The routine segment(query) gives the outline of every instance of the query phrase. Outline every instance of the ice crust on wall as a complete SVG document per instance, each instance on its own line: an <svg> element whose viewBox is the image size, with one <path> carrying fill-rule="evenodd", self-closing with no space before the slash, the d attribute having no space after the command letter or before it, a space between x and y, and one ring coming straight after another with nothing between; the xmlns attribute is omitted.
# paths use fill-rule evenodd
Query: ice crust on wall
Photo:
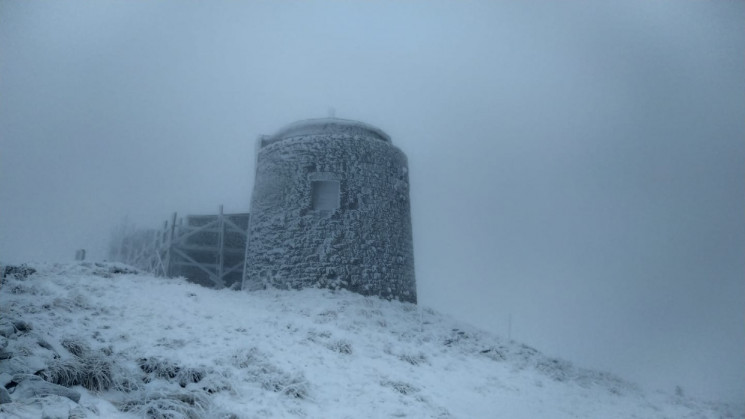
<svg viewBox="0 0 745 419"><path fill-rule="evenodd" d="M303 121L290 125L274 136L262 138L257 161L256 179L252 198L244 289L253 290L269 286L294 289L308 287L343 288L365 295L416 302L407 158L401 151L390 143L390 138L378 129L362 123L333 119ZM331 181L339 183L339 206L333 210L313 208L312 182Z"/></svg>

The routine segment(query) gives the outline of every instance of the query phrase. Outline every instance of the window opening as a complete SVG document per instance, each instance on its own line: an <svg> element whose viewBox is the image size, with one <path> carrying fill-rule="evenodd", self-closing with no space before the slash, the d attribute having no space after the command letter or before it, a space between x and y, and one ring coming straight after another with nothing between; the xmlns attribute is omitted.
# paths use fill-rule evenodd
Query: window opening
<svg viewBox="0 0 745 419"><path fill-rule="evenodd" d="M328 180L311 181L311 204L313 210L334 210L340 207L340 184L338 181Z"/></svg>

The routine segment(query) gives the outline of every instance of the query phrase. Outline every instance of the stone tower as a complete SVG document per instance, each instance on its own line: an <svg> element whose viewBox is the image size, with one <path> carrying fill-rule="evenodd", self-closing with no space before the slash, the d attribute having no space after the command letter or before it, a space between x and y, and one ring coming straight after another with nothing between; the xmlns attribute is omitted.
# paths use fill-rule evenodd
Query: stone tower
<svg viewBox="0 0 745 419"><path fill-rule="evenodd" d="M414 269L407 158L381 129L359 122L334 118L298 121L272 135L259 138L255 183L251 203L249 231L243 289L252 290L269 286L294 289L308 287L342 288L362 294L417 303Z"/></svg>

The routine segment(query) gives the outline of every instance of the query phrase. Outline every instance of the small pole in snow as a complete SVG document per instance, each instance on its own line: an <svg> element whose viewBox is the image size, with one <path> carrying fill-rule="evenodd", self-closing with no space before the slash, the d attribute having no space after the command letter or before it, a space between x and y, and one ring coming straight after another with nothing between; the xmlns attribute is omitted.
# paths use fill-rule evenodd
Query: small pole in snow
<svg viewBox="0 0 745 419"><path fill-rule="evenodd" d="M512 341L512 315L511 312L508 316L508 340Z"/></svg>
<svg viewBox="0 0 745 419"><path fill-rule="evenodd" d="M328 117L331 118L335 118L335 108L333 107L329 107L328 110Z"/></svg>

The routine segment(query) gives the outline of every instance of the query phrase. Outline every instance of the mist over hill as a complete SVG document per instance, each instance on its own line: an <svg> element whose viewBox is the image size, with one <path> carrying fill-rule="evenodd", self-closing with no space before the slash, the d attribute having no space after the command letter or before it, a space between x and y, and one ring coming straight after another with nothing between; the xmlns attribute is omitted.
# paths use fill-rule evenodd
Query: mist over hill
<svg viewBox="0 0 745 419"><path fill-rule="evenodd" d="M124 219L146 228L157 227L174 214L215 214L221 204L227 213L248 213L257 171L257 140L294 120L331 116L364 121L382 129L408 158L417 301L491 332L508 336L591 369L608 370L649 388L673 392L677 385L692 396L745 404L745 262L745 117L745 1L653 1L637 0L592 2L411 0L407 1L22 1L0 1L0 259L8 263L69 261L77 249L87 249L87 259L105 259L111 229Z"/></svg>

